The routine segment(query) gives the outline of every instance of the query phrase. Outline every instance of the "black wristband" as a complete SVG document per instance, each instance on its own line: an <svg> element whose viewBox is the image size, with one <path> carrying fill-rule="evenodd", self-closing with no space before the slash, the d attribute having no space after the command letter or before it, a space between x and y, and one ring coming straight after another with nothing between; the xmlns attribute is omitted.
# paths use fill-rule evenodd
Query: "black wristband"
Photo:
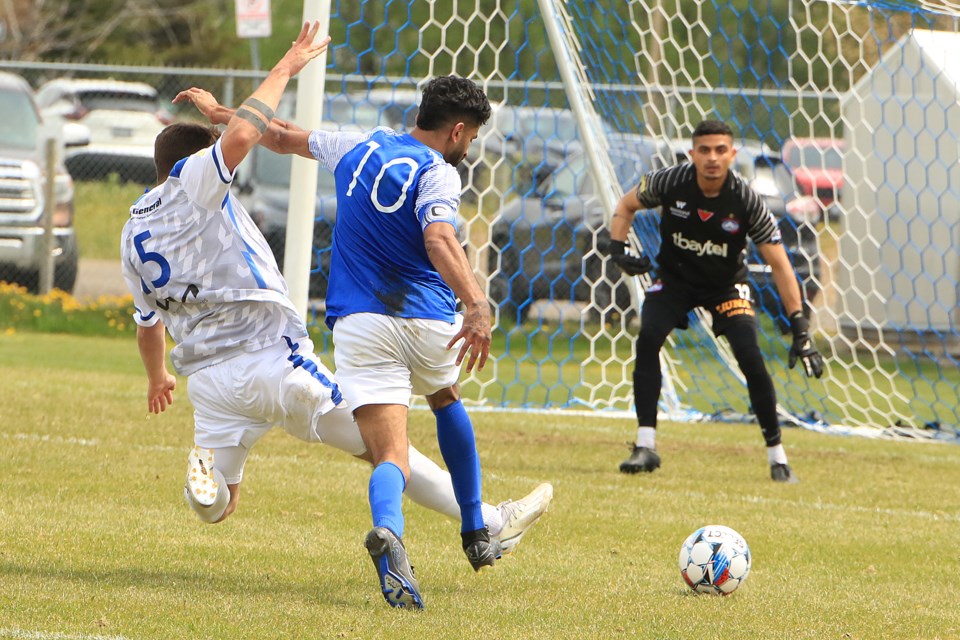
<svg viewBox="0 0 960 640"><path fill-rule="evenodd" d="M798 336L809 332L809 320L804 316L802 311L796 311L789 316L789 319L791 330L794 336Z"/></svg>
<svg viewBox="0 0 960 640"><path fill-rule="evenodd" d="M244 101L243 105L254 109L260 112L268 122L273 119L276 112L263 102L255 98L251 97Z"/></svg>
<svg viewBox="0 0 960 640"><path fill-rule="evenodd" d="M610 245L610 255L622 255L626 254L626 242L622 241L612 240L611 238Z"/></svg>
<svg viewBox="0 0 960 640"><path fill-rule="evenodd" d="M234 116L244 120L253 125L262 136L265 132L268 125L252 111L242 106L235 111Z"/></svg>

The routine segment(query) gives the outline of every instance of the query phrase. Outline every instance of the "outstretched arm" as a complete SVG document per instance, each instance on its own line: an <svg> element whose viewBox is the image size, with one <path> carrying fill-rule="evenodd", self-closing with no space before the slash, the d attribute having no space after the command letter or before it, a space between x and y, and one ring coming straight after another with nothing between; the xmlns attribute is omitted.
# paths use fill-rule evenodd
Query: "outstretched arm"
<svg viewBox="0 0 960 640"><path fill-rule="evenodd" d="M308 147L308 140L310 132L299 127L293 123L273 117L266 131L259 140L259 144L279 154L294 154L313 159ZM220 104L211 93L201 88L192 87L177 94L173 102L179 102L185 100L191 101L210 123L216 125L227 124L237 110Z"/></svg>
<svg viewBox="0 0 960 640"><path fill-rule="evenodd" d="M272 119L275 111L290 79L302 70L307 63L321 54L330 42L330 36L325 37L318 43L314 43L319 27L319 22L305 23L297 39L283 57L271 70L267 77L243 104L231 114L220 142L224 160L228 170L232 173L249 152L261 139ZM190 99L189 90L174 97L174 102Z"/></svg>

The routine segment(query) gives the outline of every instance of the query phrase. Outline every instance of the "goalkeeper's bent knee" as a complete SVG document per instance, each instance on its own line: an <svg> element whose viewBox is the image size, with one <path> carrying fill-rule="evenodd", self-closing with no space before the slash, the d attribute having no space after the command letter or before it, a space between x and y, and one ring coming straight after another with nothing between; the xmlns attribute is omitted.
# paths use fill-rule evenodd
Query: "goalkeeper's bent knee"
<svg viewBox="0 0 960 640"><path fill-rule="evenodd" d="M217 485L217 494L212 504L208 506L201 504L194 499L187 487L184 487L184 496L188 505L197 515L200 520L207 523L216 523L222 518L230 502L230 492L223 474L215 467L211 469L215 481Z"/></svg>

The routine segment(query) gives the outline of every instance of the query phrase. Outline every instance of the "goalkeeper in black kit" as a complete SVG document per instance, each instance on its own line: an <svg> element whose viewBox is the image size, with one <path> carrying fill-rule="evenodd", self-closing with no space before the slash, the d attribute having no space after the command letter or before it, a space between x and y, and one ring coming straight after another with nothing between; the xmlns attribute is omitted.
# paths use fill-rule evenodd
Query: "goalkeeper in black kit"
<svg viewBox="0 0 960 640"><path fill-rule="evenodd" d="M800 288L774 218L758 195L730 168L736 154L731 128L721 121L701 121L692 134L691 162L644 174L637 188L624 195L617 205L611 223L611 259L626 275L638 275L651 269L649 258L626 253L626 237L638 208L660 208L661 247L657 259L657 278L645 293L635 351L634 390L638 426L636 442L630 457L619 466L623 473L652 472L662 464L655 445L658 401L661 389L660 350L673 328L686 328L688 313L697 306L711 312L713 333L725 336L745 377L752 409L757 417L766 445L772 480L783 482L796 482L782 444L775 390L758 345L757 327L744 260L748 237L753 240L762 258L768 264L790 322L794 339L788 356L791 369L800 361L807 376L821 377L824 363L809 335L809 321L803 316Z"/></svg>

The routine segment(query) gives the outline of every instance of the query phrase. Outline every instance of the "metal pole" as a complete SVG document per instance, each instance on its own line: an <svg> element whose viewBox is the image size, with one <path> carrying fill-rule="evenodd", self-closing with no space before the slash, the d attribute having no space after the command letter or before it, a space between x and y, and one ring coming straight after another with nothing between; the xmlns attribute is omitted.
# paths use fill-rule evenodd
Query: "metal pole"
<svg viewBox="0 0 960 640"><path fill-rule="evenodd" d="M235 90L235 79L233 74L228 74L225 81L224 90L223 104L228 105L235 105L235 100L234 96Z"/></svg>
<svg viewBox="0 0 960 640"><path fill-rule="evenodd" d="M308 308L309 276L311 264L313 231L315 214L318 167L316 161L295 154L292 159L289 204L285 243L284 275L289 287L289 296L298 312L306 319ZM321 123L327 53L325 52L306 67L298 76L296 113L295 120L298 125L306 129L318 129ZM320 24L318 37L323 37L329 32L330 0L305 0L303 18L304 22L318 20Z"/></svg>
<svg viewBox="0 0 960 640"><path fill-rule="evenodd" d="M250 38L251 57L251 61L253 70L258 71L261 69L260 53L259 48L259 38Z"/></svg>
<svg viewBox="0 0 960 640"><path fill-rule="evenodd" d="M55 241L53 233L53 220L55 204L55 186L57 150L57 140L51 137L47 139L45 147L46 159L44 190L43 230L41 260L39 271L39 291L41 295L48 293L53 287L55 260Z"/></svg>

